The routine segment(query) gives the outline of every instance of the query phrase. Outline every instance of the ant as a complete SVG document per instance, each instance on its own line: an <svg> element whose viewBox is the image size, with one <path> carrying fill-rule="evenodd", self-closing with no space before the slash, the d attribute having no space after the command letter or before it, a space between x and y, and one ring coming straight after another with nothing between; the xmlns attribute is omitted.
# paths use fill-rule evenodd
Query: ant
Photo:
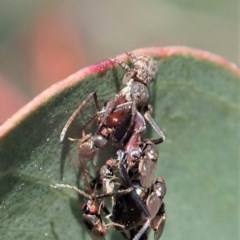
<svg viewBox="0 0 240 240"><path fill-rule="evenodd" d="M149 140L138 145L141 150L142 154L137 158L133 159L132 155L121 150L117 151L117 158L108 159L98 172L96 179L94 179L94 183L101 186L103 194L109 194L115 191L116 185L120 185L119 191L125 191L123 190L132 188L132 191L123 196L117 195L113 195L112 202L113 210L111 215L114 221L123 224L126 228L138 226L145 218L147 223L142 226L148 228L152 223L151 219L157 217L157 211L160 206L159 203L159 197L155 195L157 194L156 186L153 191L153 180L157 162L158 152L154 143ZM126 210L126 214L123 214L124 210L123 204L127 204ZM137 213L133 212L129 217L129 212L136 208ZM131 145L137 145L137 141L132 141ZM158 226L150 226L153 228L158 230ZM154 214L149 210L155 209ZM155 185L161 180L156 180ZM157 221L156 219L154 224L157 225Z"/></svg>
<svg viewBox="0 0 240 240"><path fill-rule="evenodd" d="M153 142L149 140L141 143L140 146L143 149L140 158L132 159L132 162L127 163L128 158L128 154L121 150L117 151L117 159L112 158L107 160L105 164L100 169L96 179L94 179L94 183L101 187L103 194L110 194L114 192L123 191L123 192L127 189L133 189L124 195L113 195L112 202L112 213L109 215L113 222L124 225L126 230L141 227L134 240L139 240L142 235L146 232L149 227L155 230L155 235L160 237L160 232L162 232L164 227L163 223L165 223L165 215L162 214L162 198L164 197L166 190L164 179L159 178L153 183L154 174L156 169L157 160L158 156L158 152ZM115 190L117 184L120 186L118 190ZM117 230L123 230L117 226L115 226Z"/></svg>
<svg viewBox="0 0 240 240"><path fill-rule="evenodd" d="M131 60L133 66L130 67L124 63L119 61L116 59L111 60L111 61L120 65L126 72L123 78L123 82L126 86L116 94L108 100L105 103L101 111L97 99L97 93L93 92L88 95L70 117L66 123L60 135L60 142L64 141L68 129L74 120L86 104L88 102L93 99L98 112L84 125L82 133L82 138L78 140L79 159L81 159L81 164L85 164L86 160L94 156L98 150L103 148L107 143L110 140L121 147L125 146L134 132L143 133L146 129L145 119L147 120L159 136L158 144L165 140L165 136L154 120L151 116L151 108L148 104L148 100L149 96L148 91L148 85L154 80L157 70L157 66L155 61L149 56L138 56L128 52L127 54ZM96 117L98 123L96 132L94 135L90 134L85 134L85 130L88 124L90 124Z"/></svg>
<svg viewBox="0 0 240 240"><path fill-rule="evenodd" d="M60 188L67 188L72 190L76 192L81 196L87 199L87 200L83 205L82 207L83 221L92 239L95 239L95 237L102 238L104 238L110 227L117 227L124 230L125 226L124 225L117 223L114 222L106 223L103 221L101 211L106 209L104 209L102 198L110 197L114 195L120 195L129 193L129 192L133 190L129 188L130 189L118 190L117 192L113 192L109 194L89 194L75 186L70 185L66 184L51 184L50 186L57 189Z"/></svg>
<svg viewBox="0 0 240 240"><path fill-rule="evenodd" d="M164 215L160 210L162 203L162 199L166 192L165 182L162 178L158 178L153 184L154 173L155 173L158 156L158 152L154 143L150 140L143 142L139 142L139 137L133 137L131 144L126 148L136 149L140 148L139 155L135 153L135 156L130 152L125 152L121 150L117 151L118 157L118 168L122 183L121 189L133 187L133 191L124 196L121 196L115 199L115 204L113 208L112 219L114 222L123 223L128 229L139 225L144 218L145 223L141 227L134 240L139 240L149 227L153 228L156 232L154 234L160 238L160 234L163 230L165 222L165 208L164 210ZM129 211L133 211L130 217L129 215ZM119 213L124 213L120 217Z"/></svg>
<svg viewBox="0 0 240 240"><path fill-rule="evenodd" d="M157 240L160 238L164 229L166 219L165 208L163 201L166 191L166 187L163 178L158 177L149 189L145 189L138 185L135 186L140 197L145 204L149 212L149 217L146 217L139 209L137 205L135 200L131 196L131 192L128 194L116 197L112 212L111 220L117 223L125 225L124 231L130 229L131 239L136 240L140 240L146 233L149 228L151 228L155 231L154 235L154 239Z"/></svg>

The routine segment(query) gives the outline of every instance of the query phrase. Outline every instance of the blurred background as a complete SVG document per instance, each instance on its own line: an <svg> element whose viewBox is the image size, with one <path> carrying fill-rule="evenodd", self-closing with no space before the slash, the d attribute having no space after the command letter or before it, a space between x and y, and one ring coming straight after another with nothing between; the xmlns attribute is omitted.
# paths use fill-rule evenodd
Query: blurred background
<svg viewBox="0 0 240 240"><path fill-rule="evenodd" d="M145 47L151 47L175 45L183 45L203 49L222 56L232 62L239 64L238 51L238 33L239 29L238 20L238 0L150 0L146 1L142 0L121 1L101 0L96 1L88 0L49 1L45 0L20 0L14 1L0 0L0 123L4 122L10 116L39 93L54 83L66 77L81 68L105 58L114 56L129 50Z"/></svg>

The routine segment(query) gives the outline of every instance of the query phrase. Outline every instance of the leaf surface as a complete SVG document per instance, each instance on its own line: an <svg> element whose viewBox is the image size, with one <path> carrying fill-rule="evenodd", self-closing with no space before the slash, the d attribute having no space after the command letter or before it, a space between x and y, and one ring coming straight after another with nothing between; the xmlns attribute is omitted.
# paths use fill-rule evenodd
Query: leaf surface
<svg viewBox="0 0 240 240"><path fill-rule="evenodd" d="M166 134L167 141L159 146L160 156L158 162L157 176L164 176L167 186L167 193L165 200L167 215L167 221L162 240L175 239L214 240L237 239L238 219L238 147L239 137L237 133L239 116L239 87L240 73L237 67L221 58L207 52L183 47L167 47L165 48L153 48L136 50L137 54L150 54L158 61L159 69L156 80L151 87L151 101L154 111L154 118ZM81 214L76 194L68 190L57 190L50 188L50 184L63 182L74 185L76 180L75 170L69 166L68 161L72 159L76 152L76 143L67 141L62 145L59 141L59 135L66 121L87 94L93 91L97 92L101 104L121 88L121 80L124 73L120 67L114 66L111 61L107 60L85 68L56 84L38 96L0 127L0 210L1 214L0 229L1 239L53 239L58 240L73 239L91 239L80 220ZM77 120L67 135L78 138L80 134ZM90 107L84 113L83 119L87 119L94 109ZM110 229L107 239L113 234L121 240L121 236ZM126 55L120 55L118 59L126 59Z"/></svg>

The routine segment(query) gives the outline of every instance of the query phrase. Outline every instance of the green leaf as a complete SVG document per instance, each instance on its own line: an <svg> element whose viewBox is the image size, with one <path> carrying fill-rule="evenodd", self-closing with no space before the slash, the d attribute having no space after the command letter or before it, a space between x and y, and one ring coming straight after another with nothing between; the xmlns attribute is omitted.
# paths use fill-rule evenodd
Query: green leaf
<svg viewBox="0 0 240 240"><path fill-rule="evenodd" d="M167 186L167 193L165 200L167 215L167 221L162 240L173 239L215 240L237 239L238 221L238 149L239 87L240 73L237 67L221 58L207 52L181 47L171 47L167 48L155 48L136 50L137 54L150 54L158 61L159 69L156 80L151 87L151 96L155 119L165 133L168 140L159 146L160 154L157 175L165 178ZM93 91L97 91L101 104L121 87L121 79L124 73L120 67L112 65L110 61L106 60L94 65L90 66L70 76L66 79L56 84L38 96L0 127L0 212L1 216L0 229L1 240L22 239L90 239L80 220L81 214L76 194L70 190L64 189L58 190L50 188L50 184L65 182L74 185L76 180L75 170L67 163L76 153L76 142L66 141L63 145L59 143L59 135L65 123L71 114L87 94ZM80 136L78 120L67 135L73 137ZM91 110L90 106L83 117L87 119ZM111 236L114 231L110 229L107 239ZM120 60L126 59L126 55L121 55ZM114 233L120 240L122 235Z"/></svg>

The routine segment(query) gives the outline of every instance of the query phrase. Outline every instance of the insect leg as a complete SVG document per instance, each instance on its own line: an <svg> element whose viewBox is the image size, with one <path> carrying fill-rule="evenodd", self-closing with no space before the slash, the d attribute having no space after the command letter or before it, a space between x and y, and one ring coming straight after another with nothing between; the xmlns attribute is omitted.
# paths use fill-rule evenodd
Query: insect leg
<svg viewBox="0 0 240 240"><path fill-rule="evenodd" d="M83 101L73 113L68 120L62 130L60 136L60 142L63 142L65 138L67 131L72 123L79 113L84 106L93 98L98 112L100 110L97 98L97 96L96 92L92 92L88 95L87 95Z"/></svg>
<svg viewBox="0 0 240 240"><path fill-rule="evenodd" d="M150 114L150 111L146 111L144 114L145 119L147 120L154 130L159 136L159 139L155 140L151 140L154 142L156 142L160 143L164 141L165 141L165 136L160 128Z"/></svg>

